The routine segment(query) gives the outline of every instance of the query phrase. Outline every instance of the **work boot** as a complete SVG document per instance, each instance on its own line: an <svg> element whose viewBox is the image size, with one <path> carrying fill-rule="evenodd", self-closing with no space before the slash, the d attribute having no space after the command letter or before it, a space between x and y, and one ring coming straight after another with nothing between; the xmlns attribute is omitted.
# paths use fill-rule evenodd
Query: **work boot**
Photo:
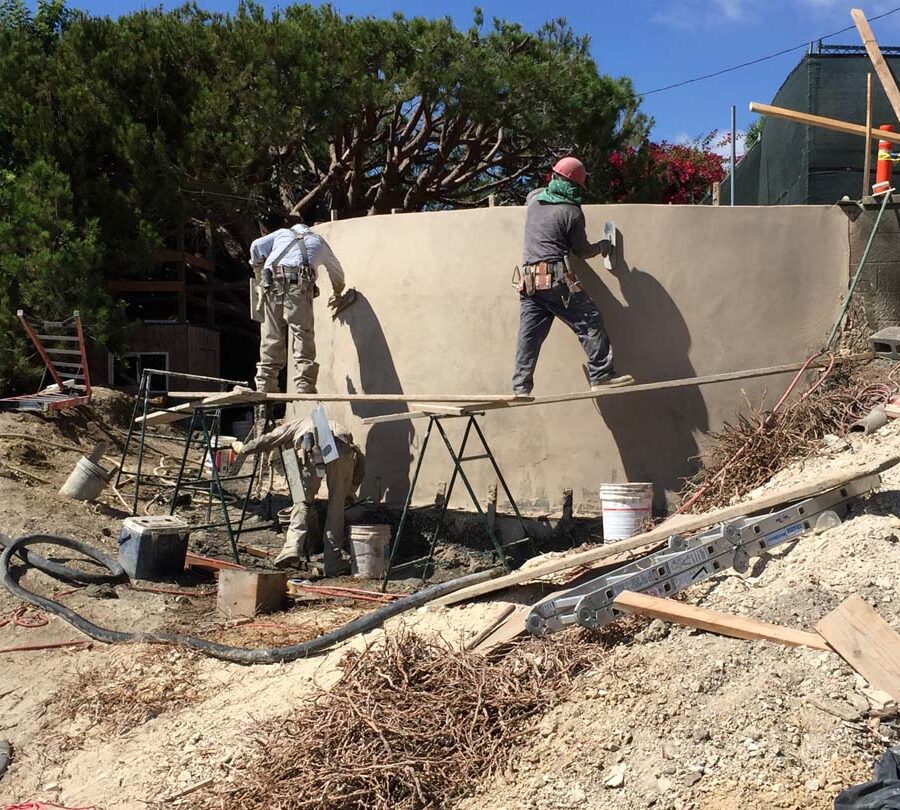
<svg viewBox="0 0 900 810"><path fill-rule="evenodd" d="M591 384L591 392L600 391L609 388L626 386L634 384L635 381L632 375L627 375L614 376L610 375L602 380Z"/></svg>
<svg viewBox="0 0 900 810"><path fill-rule="evenodd" d="M534 399L533 395L529 392L519 391L514 391L513 394L515 400L522 401L530 401Z"/></svg>
<svg viewBox="0 0 900 810"><path fill-rule="evenodd" d="M276 558L273 563L274 567L281 569L292 568L298 568L300 563L300 554L296 545L292 543L286 543Z"/></svg>

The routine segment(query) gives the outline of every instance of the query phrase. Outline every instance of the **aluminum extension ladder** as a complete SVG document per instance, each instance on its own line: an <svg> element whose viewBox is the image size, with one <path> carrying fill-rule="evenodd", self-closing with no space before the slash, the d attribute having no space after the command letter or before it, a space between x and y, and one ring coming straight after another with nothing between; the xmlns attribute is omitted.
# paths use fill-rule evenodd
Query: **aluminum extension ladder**
<svg viewBox="0 0 900 810"><path fill-rule="evenodd" d="M753 517L742 517L721 524L689 538L676 534L670 537L666 548L567 590L553 594L533 606L526 619L526 628L534 635L547 635L577 624L593 629L607 625L626 614L613 606L615 598L625 590L666 598L731 567L741 573L747 570L750 559L813 530L825 514L831 513L841 520L848 514L853 500L879 486L881 477L874 473L769 514Z"/></svg>

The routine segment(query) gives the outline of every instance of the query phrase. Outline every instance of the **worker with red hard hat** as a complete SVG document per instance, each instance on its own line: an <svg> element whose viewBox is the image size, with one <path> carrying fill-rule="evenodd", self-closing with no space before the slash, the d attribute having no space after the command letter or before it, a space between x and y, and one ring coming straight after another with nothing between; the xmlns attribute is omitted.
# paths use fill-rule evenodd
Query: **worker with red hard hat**
<svg viewBox="0 0 900 810"><path fill-rule="evenodd" d="M576 334L587 356L587 374L592 391L608 386L634 383L630 375L616 376L613 367L613 351L598 308L565 261L571 252L585 260L600 254L610 256L614 248L609 238L592 244L587 237L581 198L587 175L584 164L572 155L557 160L552 169L552 177L547 187L534 190L528 196L524 238L523 267L517 283L520 299L520 322L513 379L513 392L518 397L530 399L538 356L555 318L559 318Z"/></svg>

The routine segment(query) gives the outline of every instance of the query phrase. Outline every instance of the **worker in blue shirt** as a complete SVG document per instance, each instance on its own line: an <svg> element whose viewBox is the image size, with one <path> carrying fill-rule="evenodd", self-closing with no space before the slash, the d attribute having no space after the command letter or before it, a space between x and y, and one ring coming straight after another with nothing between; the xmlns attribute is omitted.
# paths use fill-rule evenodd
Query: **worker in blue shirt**
<svg viewBox="0 0 900 810"><path fill-rule="evenodd" d="M319 294L316 284L318 267L325 266L333 292L328 305L336 312L346 304L342 297L345 286L344 272L340 263L325 240L306 226L299 224L277 230L254 241L251 245L250 263L255 274L251 282L251 316L260 323L260 356L255 380L257 390L268 393L278 391L278 375L287 363L288 338L293 339L293 364L291 372L297 393L315 393L319 366L316 362L313 309L313 298Z"/></svg>

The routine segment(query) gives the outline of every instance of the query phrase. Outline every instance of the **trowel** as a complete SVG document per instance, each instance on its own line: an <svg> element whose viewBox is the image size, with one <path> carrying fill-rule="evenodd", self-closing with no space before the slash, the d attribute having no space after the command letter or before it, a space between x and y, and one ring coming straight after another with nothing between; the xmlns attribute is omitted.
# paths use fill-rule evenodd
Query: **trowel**
<svg viewBox="0 0 900 810"><path fill-rule="evenodd" d="M616 235L617 231L615 223L611 221L605 221L603 228L603 239L609 242L610 246L609 253L603 257L604 267L608 270L614 270L616 263Z"/></svg>

